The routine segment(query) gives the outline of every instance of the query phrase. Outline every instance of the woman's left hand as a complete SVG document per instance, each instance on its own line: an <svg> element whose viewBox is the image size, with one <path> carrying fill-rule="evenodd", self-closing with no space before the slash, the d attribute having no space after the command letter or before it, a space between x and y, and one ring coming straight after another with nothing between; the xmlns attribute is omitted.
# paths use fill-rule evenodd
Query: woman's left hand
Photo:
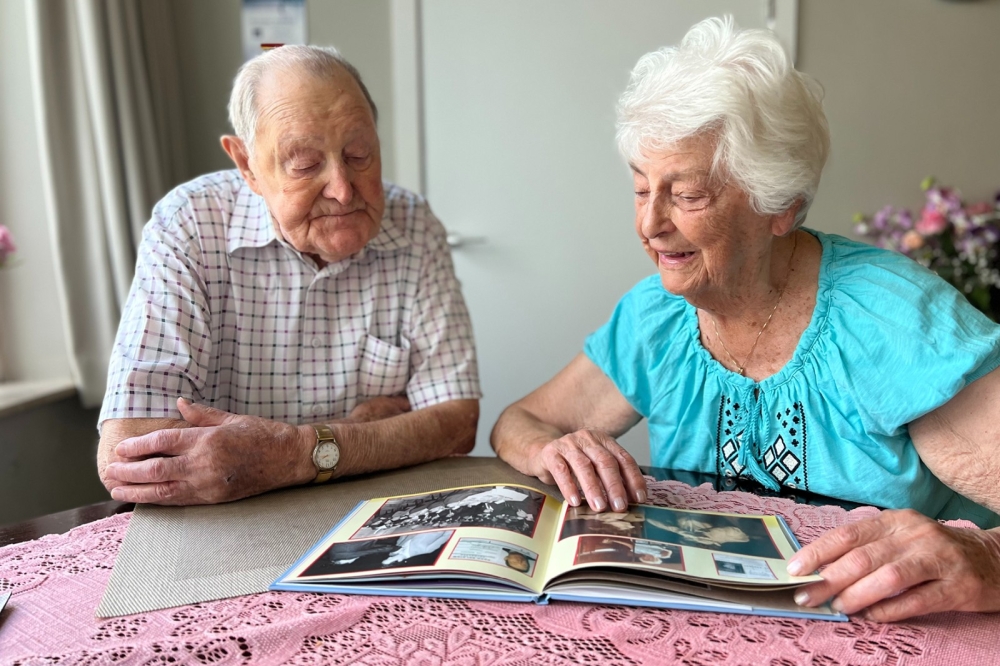
<svg viewBox="0 0 1000 666"><path fill-rule="evenodd" d="M790 561L788 571L794 575L805 575L827 564L821 574L825 581L803 587L796 594L796 602L805 606L817 606L833 598L831 605L835 610L850 614L861 612L866 619L883 622L895 621L933 612L956 611L990 612L1000 610L1000 532L947 527L912 510L883 511L878 517L842 526L827 533L798 552Z"/></svg>

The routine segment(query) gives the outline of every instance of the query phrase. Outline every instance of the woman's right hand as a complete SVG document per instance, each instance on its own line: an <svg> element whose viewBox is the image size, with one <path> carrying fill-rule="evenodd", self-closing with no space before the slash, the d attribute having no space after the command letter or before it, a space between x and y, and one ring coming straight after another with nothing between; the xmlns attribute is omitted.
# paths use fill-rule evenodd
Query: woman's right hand
<svg viewBox="0 0 1000 666"><path fill-rule="evenodd" d="M630 454L608 434L598 429L586 428L565 435L534 448L529 459L529 473L546 483L557 485L569 505L578 506L584 498L592 510L602 512L610 508L617 512L625 511L629 503L644 503L648 496L646 482L637 464Z"/></svg>

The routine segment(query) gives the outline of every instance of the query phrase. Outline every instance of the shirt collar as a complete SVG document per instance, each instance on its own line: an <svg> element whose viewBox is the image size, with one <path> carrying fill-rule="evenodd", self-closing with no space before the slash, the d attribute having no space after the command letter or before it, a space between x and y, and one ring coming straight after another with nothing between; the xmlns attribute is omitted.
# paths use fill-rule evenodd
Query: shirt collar
<svg viewBox="0 0 1000 666"><path fill-rule="evenodd" d="M237 199L230 218L227 233L227 253L232 254L244 247L262 247L279 240L268 209L262 197L253 192L245 182L237 194Z"/></svg>
<svg viewBox="0 0 1000 666"><path fill-rule="evenodd" d="M262 247L274 242L280 242L269 211L263 198L252 191L245 183L237 195L237 200L231 217L227 235L227 252L231 254L244 247ZM390 214L390 197L386 196L385 207L380 226L380 231L362 250L358 256L363 256L367 250L387 252L407 247L411 244L402 227L402 221L395 221ZM384 188L387 193L392 186L386 182Z"/></svg>

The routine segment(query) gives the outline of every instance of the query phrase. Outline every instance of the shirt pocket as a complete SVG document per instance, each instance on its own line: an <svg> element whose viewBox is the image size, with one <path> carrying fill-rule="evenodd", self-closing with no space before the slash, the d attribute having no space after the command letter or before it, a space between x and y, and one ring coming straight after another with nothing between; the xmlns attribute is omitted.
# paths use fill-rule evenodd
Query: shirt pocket
<svg viewBox="0 0 1000 666"><path fill-rule="evenodd" d="M398 395L404 394L409 378L409 355L407 350L388 343L371 335L367 335L361 355L359 370L359 396L363 398Z"/></svg>

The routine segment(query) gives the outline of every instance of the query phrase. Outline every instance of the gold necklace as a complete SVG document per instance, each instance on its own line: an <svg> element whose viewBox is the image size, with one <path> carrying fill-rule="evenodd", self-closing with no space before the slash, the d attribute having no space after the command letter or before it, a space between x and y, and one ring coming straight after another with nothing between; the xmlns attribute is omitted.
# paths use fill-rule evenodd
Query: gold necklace
<svg viewBox="0 0 1000 666"><path fill-rule="evenodd" d="M749 361L753 354L760 339L774 315L786 289L790 280L790 272L792 263L797 247L797 232L793 238L793 249L789 260L786 279L785 283L779 292L778 298L767 319L759 331L751 348L741 365L727 347L721 337L716 318L712 316L712 320L717 339L733 364L737 366L737 371L739 375L744 376L745 369Z"/></svg>

